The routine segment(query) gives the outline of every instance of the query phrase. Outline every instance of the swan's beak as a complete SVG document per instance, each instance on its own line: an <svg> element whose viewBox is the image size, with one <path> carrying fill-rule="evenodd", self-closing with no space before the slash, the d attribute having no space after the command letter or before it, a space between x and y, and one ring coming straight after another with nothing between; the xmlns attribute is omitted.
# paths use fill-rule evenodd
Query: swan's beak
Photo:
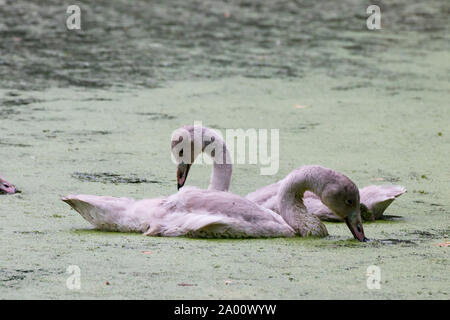
<svg viewBox="0 0 450 320"><path fill-rule="evenodd" d="M14 194L19 192L20 191L16 189L15 186L5 180L1 179L0 180L0 194Z"/></svg>
<svg viewBox="0 0 450 320"><path fill-rule="evenodd" d="M184 186L184 185L186 181L191 164L184 164L183 162L179 164L177 170L177 188L179 189Z"/></svg>
<svg viewBox="0 0 450 320"><path fill-rule="evenodd" d="M345 221L348 227L352 233L355 239L360 240L358 241L365 242L369 240L365 237L364 231L361 220L360 213L358 212L352 212L352 213L348 215L345 219Z"/></svg>

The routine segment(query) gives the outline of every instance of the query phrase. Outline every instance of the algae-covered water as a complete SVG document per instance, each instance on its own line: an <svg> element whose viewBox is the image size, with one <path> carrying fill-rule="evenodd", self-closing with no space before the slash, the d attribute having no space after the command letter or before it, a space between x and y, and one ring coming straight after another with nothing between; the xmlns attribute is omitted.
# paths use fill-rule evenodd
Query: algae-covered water
<svg viewBox="0 0 450 320"><path fill-rule="evenodd" d="M19 194L0 197L0 299L102 299L332 299L448 299L450 285L448 244L450 229L450 81L449 3L445 1L380 3L383 29L371 32L365 28L367 3L347 0L338 2L291 1L172 2L80 1L80 6L87 16L81 31L68 32L64 27L65 9L58 1L0 1L0 136L1 174L23 191ZM317 163L345 173L361 187L371 184L401 184L409 190L388 208L389 219L364 224L365 233L373 242L357 243L344 224L328 223L329 238L226 240L148 237L138 234L98 232L59 199L68 193L80 193L145 198L176 193L175 167L170 158L170 135L175 128L196 121L221 130L228 128L280 129L280 169L275 176L261 176L258 165L235 165L230 191L242 195L278 180L298 166ZM188 184L206 188L211 168L205 164L192 167ZM81 268L81 289L71 291L66 285L69 265ZM367 267L374 265L381 269L381 289L367 288Z"/></svg>

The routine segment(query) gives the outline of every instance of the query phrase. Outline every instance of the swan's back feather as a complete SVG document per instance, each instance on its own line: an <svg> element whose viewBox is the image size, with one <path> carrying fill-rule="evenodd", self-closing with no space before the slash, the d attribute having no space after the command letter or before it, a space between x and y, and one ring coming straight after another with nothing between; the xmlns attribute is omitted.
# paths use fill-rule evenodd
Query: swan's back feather
<svg viewBox="0 0 450 320"><path fill-rule="evenodd" d="M62 199L83 216L89 222L101 230L129 232L142 232L147 235L156 236L183 236L217 238L270 237L279 237L294 236L295 232L279 215L239 196L226 192L210 190L204 190L191 187L184 187L177 193L167 198L136 200L125 198L119 198L84 195L74 195L68 196Z"/></svg>
<svg viewBox="0 0 450 320"><path fill-rule="evenodd" d="M212 221L200 227L193 228L188 231L187 235L197 237L264 237L293 236L295 233L279 215L248 200L232 193L220 191L199 189L194 187L183 187L178 193L169 197L164 205L167 209L177 211L188 212L185 219L191 219L199 222Z"/></svg>
<svg viewBox="0 0 450 320"><path fill-rule="evenodd" d="M268 185L248 194L245 198L253 202L273 211L278 210L278 205L276 196L281 183L281 181Z"/></svg>

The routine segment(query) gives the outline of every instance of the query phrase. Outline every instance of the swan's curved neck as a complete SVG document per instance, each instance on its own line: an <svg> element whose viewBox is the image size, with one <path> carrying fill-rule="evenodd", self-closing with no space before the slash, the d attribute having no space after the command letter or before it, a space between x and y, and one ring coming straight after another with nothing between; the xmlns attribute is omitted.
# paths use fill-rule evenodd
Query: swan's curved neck
<svg viewBox="0 0 450 320"><path fill-rule="evenodd" d="M228 191L229 189L231 178L232 171L232 167L231 164L219 164L215 162L214 163L211 175L210 184L208 188L208 189L222 191Z"/></svg>
<svg viewBox="0 0 450 320"><path fill-rule="evenodd" d="M295 229L297 226L301 224L303 217L307 212L306 208L303 203L303 195L305 191L310 191L316 194L320 199L322 196L322 191L324 190L326 183L326 179L325 179L328 169L318 166L305 166L291 172L283 181L278 192L278 198L280 213L286 222Z"/></svg>
<svg viewBox="0 0 450 320"><path fill-rule="evenodd" d="M213 168L211 173L210 184L208 188L209 190L228 191L229 189L231 180L232 172L232 167L231 158L228 150L225 143L222 138L213 131L208 128L204 128L203 134L203 138L202 151L207 153L213 160Z"/></svg>

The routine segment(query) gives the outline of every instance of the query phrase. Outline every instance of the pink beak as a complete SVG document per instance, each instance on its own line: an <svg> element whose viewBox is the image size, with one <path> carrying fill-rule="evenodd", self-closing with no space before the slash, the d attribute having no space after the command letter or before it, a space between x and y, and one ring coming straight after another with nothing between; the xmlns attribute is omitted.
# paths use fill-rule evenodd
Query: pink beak
<svg viewBox="0 0 450 320"><path fill-rule="evenodd" d="M186 181L191 165L189 164L180 163L178 166L177 171L177 186L178 190L182 187L183 187Z"/></svg>

